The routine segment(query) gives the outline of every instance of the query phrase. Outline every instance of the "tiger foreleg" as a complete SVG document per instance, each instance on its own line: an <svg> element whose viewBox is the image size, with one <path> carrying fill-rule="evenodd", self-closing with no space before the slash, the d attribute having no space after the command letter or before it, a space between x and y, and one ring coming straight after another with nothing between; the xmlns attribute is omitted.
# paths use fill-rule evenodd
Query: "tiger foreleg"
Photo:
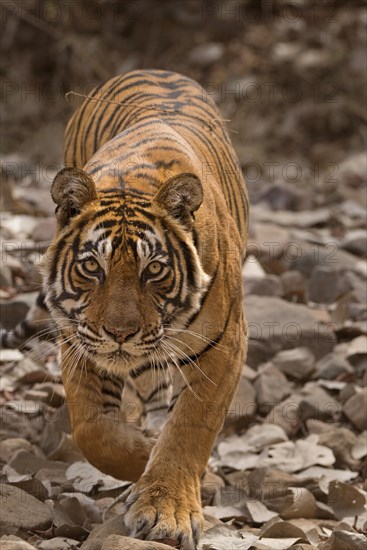
<svg viewBox="0 0 367 550"><path fill-rule="evenodd" d="M200 496L200 479L208 462L213 444L223 422L238 384L246 349L245 326L242 316L233 312L232 322L228 324L224 347L210 347L200 359L199 370L190 365L183 367L187 383L178 397L171 414L153 450L145 472L135 486L127 501L127 512L125 519L134 536L151 540L169 537L176 539L187 548L195 548L203 526ZM235 334L243 335L242 342L236 341Z"/></svg>
<svg viewBox="0 0 367 550"><path fill-rule="evenodd" d="M91 464L103 472L118 479L136 481L144 471L154 441L145 437L141 431L131 423L125 422L120 409L120 403L124 380L102 374L96 371L94 366L84 358L78 360L78 352L73 350L65 344L62 348L62 376L67 399L72 427L73 439Z"/></svg>

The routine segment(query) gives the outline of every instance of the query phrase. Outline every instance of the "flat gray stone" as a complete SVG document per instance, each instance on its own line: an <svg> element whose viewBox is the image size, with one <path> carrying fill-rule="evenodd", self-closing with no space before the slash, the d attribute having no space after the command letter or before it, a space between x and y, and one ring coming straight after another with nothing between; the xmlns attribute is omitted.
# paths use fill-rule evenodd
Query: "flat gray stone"
<svg viewBox="0 0 367 550"><path fill-rule="evenodd" d="M330 245L325 247L321 246L312 248L311 250L305 251L294 260L291 265L291 268L300 271L305 277L310 278L314 268L319 265L334 269L350 269L354 270L356 265L356 259L354 255L338 248L335 243L335 247Z"/></svg>
<svg viewBox="0 0 367 550"><path fill-rule="evenodd" d="M282 349L293 349L297 347L307 347L313 352L316 358L320 358L330 351L336 342L335 334L329 330L325 324L316 320L307 307L302 304L294 304L276 297L252 295L245 297L245 312L249 325L249 359L247 363L251 366L257 366L261 360L266 360ZM254 343L257 348L254 353Z"/></svg>
<svg viewBox="0 0 367 550"><path fill-rule="evenodd" d="M260 372L260 374L253 384L256 391L256 400L261 414L266 414L277 404L290 394L292 390L291 386L283 373L278 369L270 364Z"/></svg>
<svg viewBox="0 0 367 550"><path fill-rule="evenodd" d="M129 531L122 520L120 516L106 520L103 524L95 526L92 532L82 545L81 548L83 550L101 550L103 542L111 535L128 535Z"/></svg>
<svg viewBox="0 0 367 550"><path fill-rule="evenodd" d="M275 275L266 275L262 278L245 278L244 282L245 294L253 295L268 296L274 296L281 297L283 290L282 285L279 277Z"/></svg>
<svg viewBox="0 0 367 550"><path fill-rule="evenodd" d="M366 304L366 281L361 275L350 270L347 270L340 274L340 280L339 285L340 291L340 295L348 295L350 298L350 302L355 303L361 304L362 306Z"/></svg>
<svg viewBox="0 0 367 550"><path fill-rule="evenodd" d="M255 222L254 226L255 238L250 239L248 243L248 254L252 254L263 262L270 264L276 259L281 257L286 249L289 242L289 232L288 230L271 223L262 223Z"/></svg>
<svg viewBox="0 0 367 550"><path fill-rule="evenodd" d="M327 542L322 545L322 550L366 550L366 539L365 535L349 531L340 530L334 530L331 535Z"/></svg>
<svg viewBox="0 0 367 550"><path fill-rule="evenodd" d="M300 272L296 270L288 270L281 274L280 276L283 288L283 295L284 299L292 302L305 303L308 301L308 282L305 276Z"/></svg>
<svg viewBox="0 0 367 550"><path fill-rule="evenodd" d="M30 474L32 475L42 469L52 469L57 470L62 469L66 470L69 465L60 461L50 461L27 450L19 449L13 456L9 462L9 466L11 466L17 473L22 474Z"/></svg>
<svg viewBox="0 0 367 550"><path fill-rule="evenodd" d="M313 376L314 379L336 380L338 376L349 373L353 373L353 369L349 362L345 358L339 354L331 352L319 360L316 364L316 371Z"/></svg>
<svg viewBox="0 0 367 550"><path fill-rule="evenodd" d="M1 544L1 550L34 550L35 547L31 545L24 540L14 535L5 535L1 537L0 546Z"/></svg>
<svg viewBox="0 0 367 550"><path fill-rule="evenodd" d="M367 256L367 235L365 229L355 229L357 230L350 231L345 237L341 243L341 247L349 252L350 252L359 256Z"/></svg>
<svg viewBox="0 0 367 550"><path fill-rule="evenodd" d="M300 392L301 398L299 405L299 411L302 421L312 418L319 420L334 420L338 418L341 412L341 405L328 393L314 382L308 382Z"/></svg>
<svg viewBox="0 0 367 550"><path fill-rule="evenodd" d="M32 451L33 447L31 443L25 439L20 437L18 438L8 438L1 441L0 446L0 461L4 463L8 463L14 455L14 454L20 450Z"/></svg>
<svg viewBox="0 0 367 550"><path fill-rule="evenodd" d="M3 329L10 330L14 328L20 322L25 318L30 308L30 306L18 296L18 297L11 300L0 300L1 316L1 326Z"/></svg>
<svg viewBox="0 0 367 550"><path fill-rule="evenodd" d="M343 411L350 421L356 426L358 430L362 431L367 429L367 388L362 389L358 388L358 391L346 401L343 407Z"/></svg>
<svg viewBox="0 0 367 550"><path fill-rule="evenodd" d="M54 538L40 542L38 544L37 548L40 550L71 550L74 548L78 548L79 541L74 539L62 537L54 537Z"/></svg>
<svg viewBox="0 0 367 550"><path fill-rule="evenodd" d="M236 430L239 430L248 426L249 423L256 413L256 392L252 384L248 380L244 374L242 374L238 388L229 408L225 422L225 426L226 428L230 426Z"/></svg>
<svg viewBox="0 0 367 550"><path fill-rule="evenodd" d="M332 267L321 265L316 265L312 272L309 287L309 298L311 302L326 304L330 304L336 301L340 294L340 281L339 283L340 274Z"/></svg>
<svg viewBox="0 0 367 550"><path fill-rule="evenodd" d="M341 468L345 467L353 469L358 469L360 462L352 457L352 449L357 441L357 436L350 430L344 427L336 427L333 425L329 425L329 429L319 435L319 444L331 448L336 458L335 467L337 468Z"/></svg>
<svg viewBox="0 0 367 550"><path fill-rule="evenodd" d="M13 275L11 269L7 265L3 263L1 268L0 275L0 286L1 288L5 288L12 287L13 285Z"/></svg>
<svg viewBox="0 0 367 550"><path fill-rule="evenodd" d="M275 367L279 369L281 372L294 379L299 380L307 380L315 370L315 358L313 353L308 349L304 347L297 347L295 348L278 352L274 357L272 361Z"/></svg>
<svg viewBox="0 0 367 550"><path fill-rule="evenodd" d="M45 530L51 526L52 520L52 516L48 506L31 495L20 489L14 486L6 484L0 484L0 494L2 501L0 519L0 523L1 535L6 534L16 534L30 530Z"/></svg>
<svg viewBox="0 0 367 550"><path fill-rule="evenodd" d="M277 405L270 411L264 421L268 423L273 423L283 428L288 436L293 436L298 430L302 422L300 414L299 405L303 397L296 393L291 395Z"/></svg>
<svg viewBox="0 0 367 550"><path fill-rule="evenodd" d="M46 242L51 241L55 234L57 225L55 216L51 216L53 217L48 217L40 220L35 226L32 233L32 239L36 242Z"/></svg>

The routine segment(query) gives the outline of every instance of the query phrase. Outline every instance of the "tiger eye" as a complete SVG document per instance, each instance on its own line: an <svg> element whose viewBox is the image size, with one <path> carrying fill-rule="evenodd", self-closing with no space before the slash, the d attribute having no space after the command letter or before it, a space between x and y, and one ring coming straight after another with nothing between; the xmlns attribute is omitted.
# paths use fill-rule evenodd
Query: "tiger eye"
<svg viewBox="0 0 367 550"><path fill-rule="evenodd" d="M88 259L90 260L86 260L83 262L83 266L85 270L91 273L96 273L99 269L99 265L97 261L96 260Z"/></svg>
<svg viewBox="0 0 367 550"><path fill-rule="evenodd" d="M157 275L161 272L163 267L161 263L157 261L154 261L148 265L147 269L150 275Z"/></svg>

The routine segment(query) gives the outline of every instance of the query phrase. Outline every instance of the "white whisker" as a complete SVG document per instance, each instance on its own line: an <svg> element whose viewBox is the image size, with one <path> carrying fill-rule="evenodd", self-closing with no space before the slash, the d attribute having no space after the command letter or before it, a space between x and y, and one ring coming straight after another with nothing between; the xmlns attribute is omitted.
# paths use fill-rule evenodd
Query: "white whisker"
<svg viewBox="0 0 367 550"><path fill-rule="evenodd" d="M178 364L174 355L175 353L173 349L172 350L171 345L169 342L165 341L161 343L163 348L170 357L172 361L177 368L181 375L185 383L188 388L199 401L203 401L202 400L192 388L190 385L186 376Z"/></svg>
<svg viewBox="0 0 367 550"><path fill-rule="evenodd" d="M179 353L183 356L180 358L188 360L190 364L191 364L210 382L214 385L217 386L217 384L213 381L210 378L199 366L197 363L182 350L175 344L171 340L175 340L185 345L192 351L195 353L193 349L187 344L176 338L170 336L166 336L169 342L170 340L171 345L176 352L177 353Z"/></svg>

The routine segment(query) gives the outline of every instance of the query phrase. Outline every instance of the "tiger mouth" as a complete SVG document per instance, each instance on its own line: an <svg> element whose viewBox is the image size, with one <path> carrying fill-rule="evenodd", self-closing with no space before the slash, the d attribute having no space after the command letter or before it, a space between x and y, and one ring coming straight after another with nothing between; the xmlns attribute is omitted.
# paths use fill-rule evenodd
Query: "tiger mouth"
<svg viewBox="0 0 367 550"><path fill-rule="evenodd" d="M127 360L132 357L131 356L130 354L121 348L120 348L115 351L111 353L107 354L108 359L117 360Z"/></svg>
<svg viewBox="0 0 367 550"><path fill-rule="evenodd" d="M134 349L134 353L127 351L121 347L114 351L109 353L108 357L112 359L129 359L142 357L146 357L150 355L157 350L157 344L156 346L152 346L141 348L138 347Z"/></svg>
<svg viewBox="0 0 367 550"><path fill-rule="evenodd" d="M119 345L119 347L115 349L106 351L101 351L97 348L93 349L90 346L83 344L86 348L88 352L94 356L98 356L113 360L121 359L122 360L129 360L136 359L144 357L148 357L158 350L163 337L159 337L153 342L146 343L142 342L132 346L130 344L129 349L124 348L123 345Z"/></svg>
<svg viewBox="0 0 367 550"><path fill-rule="evenodd" d="M85 355L89 357L92 361L110 361L114 363L129 363L133 363L142 359L146 359L150 358L154 359L157 353L161 356L166 355L164 348L164 343L166 335L164 330L155 335L150 334L146 338L136 342L112 343L106 339L100 338L98 342L90 342L83 333L77 331L75 335L79 343L78 345L83 348Z"/></svg>

